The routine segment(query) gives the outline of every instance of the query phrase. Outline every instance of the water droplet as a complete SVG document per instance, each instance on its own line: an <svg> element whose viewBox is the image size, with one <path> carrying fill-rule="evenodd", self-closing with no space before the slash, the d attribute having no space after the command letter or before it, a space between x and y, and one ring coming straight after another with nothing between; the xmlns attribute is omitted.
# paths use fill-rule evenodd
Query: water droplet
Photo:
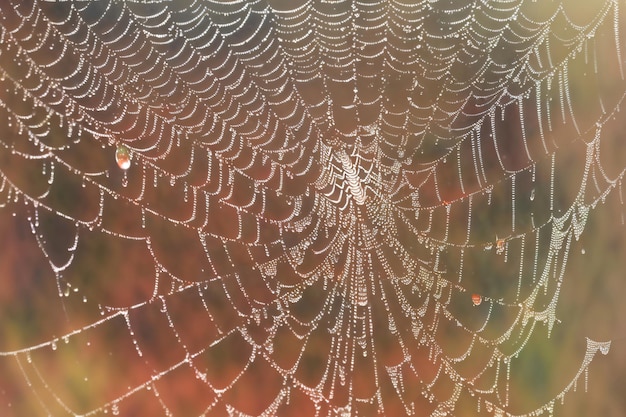
<svg viewBox="0 0 626 417"><path fill-rule="evenodd" d="M481 304L482 302L482 296L478 294L472 294L472 301L475 306L477 306Z"/></svg>
<svg viewBox="0 0 626 417"><path fill-rule="evenodd" d="M504 252L505 246L505 240L503 239L497 239L496 244L496 253L500 255L501 254Z"/></svg>
<svg viewBox="0 0 626 417"><path fill-rule="evenodd" d="M130 168L131 164L131 156L130 151L125 145L121 144L117 148L115 153L116 161L118 165L121 169L126 170Z"/></svg>

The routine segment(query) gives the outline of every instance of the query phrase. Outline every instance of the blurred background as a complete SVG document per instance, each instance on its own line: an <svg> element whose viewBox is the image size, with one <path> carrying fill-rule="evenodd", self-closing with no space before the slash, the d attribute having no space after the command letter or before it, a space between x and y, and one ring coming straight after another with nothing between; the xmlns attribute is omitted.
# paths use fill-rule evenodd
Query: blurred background
<svg viewBox="0 0 626 417"><path fill-rule="evenodd" d="M557 247L546 300L547 307L562 273L554 328L539 322L519 355L511 360L510 381L496 375L495 391L484 395L491 403L508 398L507 413L526 414L560 396L573 379L577 385L554 405L554 416L622 416L626 414L626 279L626 240L622 180L626 159L623 61L624 15L617 2L515 2L460 8L451 2L380 3L308 3L308 9L279 1L231 2L229 7L211 2L93 2L93 6L12 1L0 7L0 416L145 415L405 415L407 403L398 399L396 382L363 365L347 375L349 390L335 380L330 400L315 397L328 389L313 389L333 362L337 340L355 338L349 323L343 321L337 338L328 331L343 309L326 300L349 299L343 283L345 257L328 248L319 251L337 284L305 283L294 264L278 261L272 283L305 290L288 306L289 326L274 326L277 312L258 259L286 259L309 232L384 230L372 240L384 246L391 242L430 266L435 258L427 240L448 233L461 239L437 255L442 278L459 284L463 291L450 290L449 310L469 328L489 311L487 336L501 335L518 313L514 305L538 287L531 265L547 260L554 218L565 215L572 227L582 221L584 232ZM368 130L360 118L317 116L343 100L345 91L294 82L308 70L328 81L354 70L353 63L294 68L289 76L266 72L265 81L284 80L304 97L292 107L324 128L298 131L294 143L305 143L299 156L274 154L280 128L264 127L260 148L267 165L247 156L240 136L194 126L187 141L176 145L177 130L204 105L237 128L256 115L245 106L252 102L265 109L269 102L233 90L253 90L264 78L244 70L232 88L219 89L228 99L195 103L169 79L159 87L159 66L147 66L154 56L173 54L196 29L188 16L203 15L226 35L212 58L260 45L273 35L283 43L277 50L291 59L289 42L305 24L308 12L320 21L317 41L330 39L346 24L363 44L378 37L366 17L393 6L382 19L389 28L397 17L426 15L425 21L407 23L407 33L429 33L433 38L389 35L389 51L404 39L398 62L424 48L421 63L461 62L454 77L468 80L468 89L416 76L397 76L398 70L375 54L370 79L391 78L390 83L360 89L385 102L373 113L381 150L369 154L351 132ZM365 155L359 162L394 178L379 188L357 167L371 207L330 208L328 216L310 202L326 190L313 187L331 163L316 146L322 143L330 149L357 149ZM372 329L364 343L383 369L407 361L427 380L438 370L425 347L400 347L387 319L389 309L379 298L369 299ZM458 33L478 33L476 27L495 28L500 15L512 25L501 32L517 35L475 59L489 64L481 78L469 63L482 47L441 35L455 15L477 16L477 25ZM401 212L403 187L419 190L420 203L409 208L423 216L449 212L444 221L423 227L418 220L382 225L373 212L387 198ZM184 220L223 201L240 206L260 186L269 203L249 225L226 209L214 211L202 227ZM539 91L527 80L511 79L524 66L511 44L540 44L538 67ZM419 122L443 116L430 133L395 141L393 111ZM290 219L292 195L315 219L302 233L285 226L276 232L270 219ZM437 415L422 386L407 379L404 391L415 415ZM313 166L295 179L284 173L285 187L252 181L278 165L286 172L298 164ZM444 356L464 351L458 332L433 331ZM451 414L457 416L499 415L463 395ZM588 370L575 379L587 352L588 340L612 343L607 355L596 354ZM97 71L124 78L123 87L94 96ZM198 74L178 75L186 82L210 86L214 77L228 77L197 62ZM84 54L65 75L55 62L68 43ZM119 169L115 156L120 143L129 144L132 160L129 170ZM484 147L483 174L456 174L472 171L475 140ZM411 332L412 320L392 305L400 334ZM330 46L314 54L351 58L363 55ZM372 265L369 277L384 282L392 275L383 263ZM247 243L257 226L272 244L264 248ZM466 372L475 375L487 368L485 357L468 360ZM345 398L374 391L372 404L356 405ZM469 57L444 59L449 45L457 45ZM412 183L407 178L432 170L438 179ZM350 16L325 35L323 20ZM349 201L350 184L335 180L343 202ZM449 162L459 142L466 144L457 166ZM538 34L544 28L552 48L519 28ZM435 386L432 393L442 402L451 388ZM398 255L388 254L391 269L404 267ZM248 173L232 187L228 171ZM138 123L145 112L164 126ZM144 44L121 31L148 33ZM217 153L198 156L188 142ZM359 106L363 119L371 109L359 101L342 107ZM238 66L223 58L223 67L239 76ZM426 116L412 112L411 101L425 107ZM346 254L362 243L346 238ZM490 132L489 123L489 107L499 119ZM481 294L481 306L471 306L471 293ZM453 120L444 120L445 104L452 106ZM506 240L506 258L498 253L501 238ZM476 98L483 93L489 98L461 101L464 93ZM351 227L349 213L366 225ZM281 115L283 100L268 106ZM467 195L475 194L473 211L467 208ZM503 89L509 92L496 100L488 97ZM180 12L180 21L170 17L169 8ZM317 261L300 254L304 266ZM165 50L159 39L174 38ZM527 250L517 250L522 234ZM198 189L213 192L205 201ZM251 67L266 59L255 55ZM141 128L146 137L132 137Z"/></svg>

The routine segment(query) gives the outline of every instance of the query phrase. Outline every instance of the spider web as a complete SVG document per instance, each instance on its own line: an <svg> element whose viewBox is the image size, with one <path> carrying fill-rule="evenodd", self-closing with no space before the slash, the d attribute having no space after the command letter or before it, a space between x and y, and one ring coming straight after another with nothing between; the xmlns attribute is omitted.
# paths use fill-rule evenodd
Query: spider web
<svg viewBox="0 0 626 417"><path fill-rule="evenodd" d="M622 213L623 150L611 150L616 130L623 128L623 12L616 0L578 4L574 1L350 1L116 1L64 2L12 0L0 3L0 197L3 235L13 238L3 258L2 328L7 336L0 343L4 415L306 415L531 416L552 414L556 405L584 379L594 356L609 353L610 341L587 338L575 364L569 363L557 391L529 404L516 395L515 373L528 365L524 355L560 329L557 302L569 275L568 260L580 258L588 220L609 201ZM131 157L127 171L115 165L116 152Z"/></svg>

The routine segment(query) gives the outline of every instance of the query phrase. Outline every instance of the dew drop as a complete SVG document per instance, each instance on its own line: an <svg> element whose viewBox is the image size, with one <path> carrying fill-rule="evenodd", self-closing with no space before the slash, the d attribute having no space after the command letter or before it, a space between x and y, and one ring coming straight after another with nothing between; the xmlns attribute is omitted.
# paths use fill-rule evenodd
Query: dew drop
<svg viewBox="0 0 626 417"><path fill-rule="evenodd" d="M130 168L131 164L131 156L130 151L125 145L121 144L117 148L115 153L116 161L118 165L121 169L126 170Z"/></svg>
<svg viewBox="0 0 626 417"><path fill-rule="evenodd" d="M472 299L473 305L477 306L481 304L482 302L482 296L478 294L472 294Z"/></svg>
<svg viewBox="0 0 626 417"><path fill-rule="evenodd" d="M504 239L497 239L496 244L496 253L499 255L503 253L505 248L505 243Z"/></svg>

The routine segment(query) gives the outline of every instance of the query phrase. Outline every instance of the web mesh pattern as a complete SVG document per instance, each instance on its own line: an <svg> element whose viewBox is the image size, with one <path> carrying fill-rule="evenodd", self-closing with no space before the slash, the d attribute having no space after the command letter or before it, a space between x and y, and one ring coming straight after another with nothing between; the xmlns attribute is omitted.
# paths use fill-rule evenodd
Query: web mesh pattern
<svg viewBox="0 0 626 417"><path fill-rule="evenodd" d="M459 415L524 416L547 415L583 377L596 352L608 353L610 342L588 340L584 357L555 397L529 410L511 403L509 380L516 361L538 329L558 327L556 309L570 254L596 204L621 193L625 155L603 153L606 131L619 126L626 85L623 79L623 12L618 1L596 1L582 8L573 1L351 1L123 1L59 2L13 0L0 3L0 198L4 225L22 221L44 256L46 268L27 270L49 306L35 313L43 323L24 340L5 340L0 350L26 388L31 415L265 415ZM93 357L89 346L106 342L108 357ZM94 402L81 397L82 384L99 393ZM112 366L127 370L113 382Z"/></svg>

